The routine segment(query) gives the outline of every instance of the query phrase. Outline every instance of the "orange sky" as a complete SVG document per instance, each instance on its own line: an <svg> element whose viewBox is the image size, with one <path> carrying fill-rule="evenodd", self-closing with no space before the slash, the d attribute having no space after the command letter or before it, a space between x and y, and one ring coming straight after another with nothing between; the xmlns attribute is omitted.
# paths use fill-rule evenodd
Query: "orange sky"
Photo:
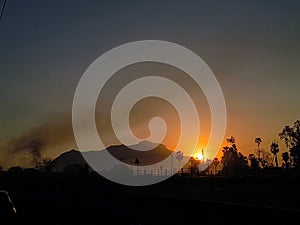
<svg viewBox="0 0 300 225"><path fill-rule="evenodd" d="M87 67L98 57L107 51L122 44L139 40L163 40L177 43L191 50L205 61L215 75L224 93L227 111L227 127L223 145L227 137L234 136L239 150L246 156L253 152L257 147L254 140L257 136L262 138L261 148L268 150L272 141L277 140L280 145L280 154L287 150L277 135L287 125L292 126L294 121L300 118L299 77L300 65L299 1L286 2L282 1L267 2L247 1L221 1L216 4L210 1L192 1L188 3L181 1L145 1L133 1L125 4L111 1L96 1L89 4L78 1L71 6L66 2L62 2L59 7L51 3L35 1L6 5L5 16L1 18L0 53L0 82L1 90L0 101L1 105L0 116L1 131L0 140L0 165L8 165L17 163L17 154L9 149L7 143L14 138L37 136L42 139L43 132L51 137L41 154L52 157L72 148L77 148L74 142L71 123L73 99L77 84ZM100 133L107 144L115 143L115 139L111 134L108 110L111 100L125 83L133 78L145 75L162 75L178 83L189 92L198 108L201 128L200 145L204 145L209 135L210 125L210 110L204 95L194 83L176 69L159 65L135 65L117 73L125 75L120 78L115 77L99 97L96 119ZM177 122L170 122L177 117L168 112L172 109L162 102L146 107L144 102L140 102L133 111L132 129L142 137L147 135L147 126L144 119L154 115L166 116L170 130L166 140L171 148L178 133ZM28 152L22 150L21 158L25 163Z"/></svg>

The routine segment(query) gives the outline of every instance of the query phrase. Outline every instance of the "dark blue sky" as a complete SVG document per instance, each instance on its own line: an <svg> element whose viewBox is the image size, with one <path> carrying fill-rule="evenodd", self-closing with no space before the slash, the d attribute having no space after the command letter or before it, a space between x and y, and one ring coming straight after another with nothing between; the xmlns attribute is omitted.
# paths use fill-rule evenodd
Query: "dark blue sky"
<svg viewBox="0 0 300 225"><path fill-rule="evenodd" d="M274 139L278 138L277 134L286 125L291 125L300 115L300 100L299 96L300 74L300 5L298 1L147 1L26 1L8 0L0 25L0 101L1 105L0 118L1 129L0 142L1 144L33 127L64 114L70 114L74 92L80 78L87 67L99 56L109 49L128 42L147 39L156 39L178 43L197 53L210 67L217 77L224 92L228 110L228 124L227 135L236 136L247 153L255 146L254 137L259 136L266 140L266 146Z"/></svg>

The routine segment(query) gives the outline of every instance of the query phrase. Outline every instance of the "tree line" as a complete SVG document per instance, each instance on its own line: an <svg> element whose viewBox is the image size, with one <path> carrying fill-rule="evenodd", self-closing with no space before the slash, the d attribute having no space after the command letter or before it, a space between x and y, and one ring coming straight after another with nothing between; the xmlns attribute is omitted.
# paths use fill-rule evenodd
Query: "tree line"
<svg viewBox="0 0 300 225"><path fill-rule="evenodd" d="M222 151L223 155L221 161L223 164L223 168L221 172L223 174L240 175L250 171L254 173L256 172L260 172L267 168L278 168L279 166L278 159L280 156L278 155L279 151L279 144L275 141L271 142L269 147L269 151L262 150L260 147L263 138L258 137L253 141L257 144L257 154L252 153L247 157L242 154L237 148L235 137L231 137L227 139L228 146L224 146ZM291 169L296 170L300 169L300 121L298 120L294 122L293 126L285 126L282 131L278 134L280 139L285 143L287 150L280 155L283 160L282 168L289 170Z"/></svg>

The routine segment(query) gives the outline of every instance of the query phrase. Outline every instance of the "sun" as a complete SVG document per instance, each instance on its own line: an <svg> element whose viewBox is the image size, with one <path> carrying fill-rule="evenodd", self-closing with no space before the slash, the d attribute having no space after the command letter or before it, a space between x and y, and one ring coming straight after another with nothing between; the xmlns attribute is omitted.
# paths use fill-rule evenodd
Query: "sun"
<svg viewBox="0 0 300 225"><path fill-rule="evenodd" d="M203 155L200 153L198 153L196 157L198 160L202 160L203 159Z"/></svg>

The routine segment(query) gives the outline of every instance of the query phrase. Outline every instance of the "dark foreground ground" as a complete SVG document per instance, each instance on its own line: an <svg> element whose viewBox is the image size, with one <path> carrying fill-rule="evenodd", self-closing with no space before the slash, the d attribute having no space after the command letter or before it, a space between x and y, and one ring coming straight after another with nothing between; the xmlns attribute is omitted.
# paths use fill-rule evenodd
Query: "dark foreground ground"
<svg viewBox="0 0 300 225"><path fill-rule="evenodd" d="M84 176L80 178L61 175L18 175L6 176L0 178L0 189L8 190L17 210L17 215L13 224L24 224L28 225L43 224L85 225L104 224L136 225L177 224L183 225L198 224L300 224L300 177L290 176L230 177L200 177L195 178L187 177L173 177L164 182L154 185L143 187L132 187L115 184L103 179L97 175Z"/></svg>

